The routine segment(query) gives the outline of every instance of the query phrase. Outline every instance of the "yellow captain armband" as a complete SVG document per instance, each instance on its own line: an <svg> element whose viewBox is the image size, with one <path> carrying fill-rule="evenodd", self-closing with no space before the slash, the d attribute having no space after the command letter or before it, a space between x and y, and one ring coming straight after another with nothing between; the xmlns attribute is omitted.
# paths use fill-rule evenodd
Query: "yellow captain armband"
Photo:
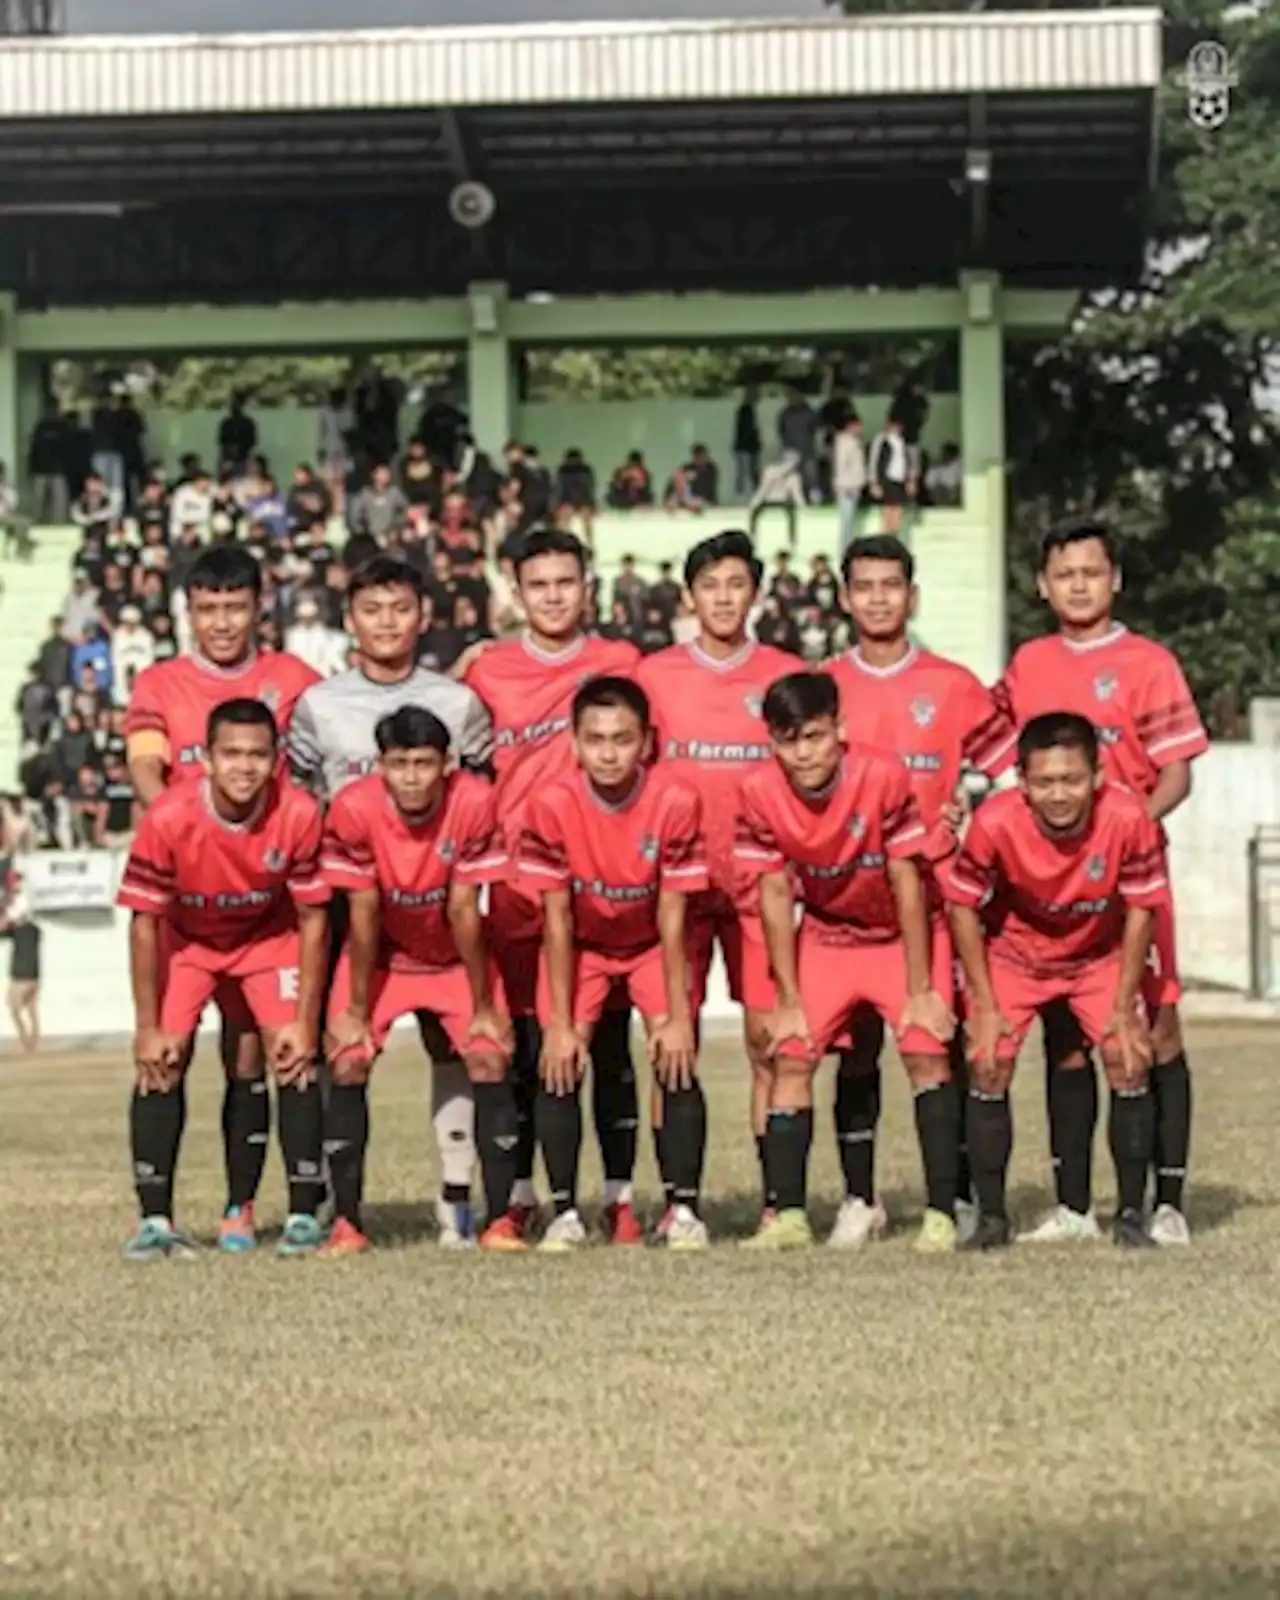
<svg viewBox="0 0 1280 1600"><path fill-rule="evenodd" d="M141 730L129 736L127 743L127 756L130 761L137 759L157 759L167 766L170 758L169 742L164 734L157 730Z"/></svg>

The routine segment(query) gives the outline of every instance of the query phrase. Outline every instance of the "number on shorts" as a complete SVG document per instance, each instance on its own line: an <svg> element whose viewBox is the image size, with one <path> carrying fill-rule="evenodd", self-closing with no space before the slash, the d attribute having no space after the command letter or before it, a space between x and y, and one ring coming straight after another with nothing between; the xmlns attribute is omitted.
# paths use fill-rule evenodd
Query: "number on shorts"
<svg viewBox="0 0 1280 1600"><path fill-rule="evenodd" d="M279 983L279 994L282 1001L296 1002L299 995L299 968L281 968L278 973Z"/></svg>

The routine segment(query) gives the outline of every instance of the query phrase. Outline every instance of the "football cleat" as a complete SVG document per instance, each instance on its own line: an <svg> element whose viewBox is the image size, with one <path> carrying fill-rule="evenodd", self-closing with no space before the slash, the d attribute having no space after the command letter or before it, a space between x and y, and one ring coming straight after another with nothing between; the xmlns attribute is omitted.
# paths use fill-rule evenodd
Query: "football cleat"
<svg viewBox="0 0 1280 1600"><path fill-rule="evenodd" d="M479 1250L497 1253L519 1253L528 1249L520 1223L511 1213L498 1216L489 1224L479 1238Z"/></svg>
<svg viewBox="0 0 1280 1600"><path fill-rule="evenodd" d="M666 1247L669 1252L690 1253L703 1251L709 1248L710 1242L708 1230L705 1223L688 1206L676 1205L666 1237Z"/></svg>
<svg viewBox="0 0 1280 1600"><path fill-rule="evenodd" d="M368 1252L372 1247L370 1241L357 1227L344 1217L339 1217L335 1222L329 1237L320 1248L319 1254L326 1259L335 1259Z"/></svg>
<svg viewBox="0 0 1280 1600"><path fill-rule="evenodd" d="M882 1237L887 1229L888 1222L886 1210L878 1201L871 1205L860 1198L847 1198L841 1205L834 1226L827 1242L830 1248L853 1251L861 1249L872 1240Z"/></svg>
<svg viewBox="0 0 1280 1600"><path fill-rule="evenodd" d="M957 1247L957 1225L953 1218L942 1211L929 1209L924 1214L920 1230L913 1247L919 1254L939 1254L954 1253Z"/></svg>
<svg viewBox="0 0 1280 1600"><path fill-rule="evenodd" d="M659 1244L665 1244L674 1217L675 1207L673 1203L667 1203L655 1230L655 1242Z"/></svg>
<svg viewBox="0 0 1280 1600"><path fill-rule="evenodd" d="M470 1202L452 1202L440 1199L435 1206L440 1229L439 1240L440 1248L448 1250L466 1250L475 1248L477 1242L475 1217Z"/></svg>
<svg viewBox="0 0 1280 1600"><path fill-rule="evenodd" d="M606 1207L605 1218L606 1231L610 1244L617 1246L627 1246L643 1244L645 1236L643 1227L632 1203L628 1202L616 1202Z"/></svg>
<svg viewBox="0 0 1280 1600"><path fill-rule="evenodd" d="M283 1257L299 1257L315 1254L324 1241L323 1229L315 1216L303 1214L294 1214L287 1219L276 1252Z"/></svg>
<svg viewBox="0 0 1280 1600"><path fill-rule="evenodd" d="M219 1226L217 1246L220 1252L228 1254L242 1254L251 1252L257 1245L253 1204L247 1202L244 1206L229 1206Z"/></svg>
<svg viewBox="0 0 1280 1600"><path fill-rule="evenodd" d="M122 1250L122 1259L134 1263L143 1263L165 1259L189 1260L195 1258L199 1251L195 1242L175 1228L169 1218L161 1216L151 1216L143 1219L135 1233L127 1240Z"/></svg>
<svg viewBox="0 0 1280 1600"><path fill-rule="evenodd" d="M763 1252L773 1252L802 1250L811 1247L815 1241L807 1213L801 1208L766 1212L757 1234L742 1242L742 1248Z"/></svg>
<svg viewBox="0 0 1280 1600"><path fill-rule="evenodd" d="M507 1215L512 1221L522 1239L527 1240L536 1227L540 1217L540 1207L535 1204L513 1203L509 1208Z"/></svg>
<svg viewBox="0 0 1280 1600"><path fill-rule="evenodd" d="M1152 1242L1159 1247L1177 1247L1190 1245L1192 1236L1184 1213L1172 1205L1165 1204L1158 1207L1151 1221L1149 1235Z"/></svg>
<svg viewBox="0 0 1280 1600"><path fill-rule="evenodd" d="M569 1253L585 1245L587 1238L586 1229L577 1210L573 1209L557 1215L547 1229L538 1247L540 1251L547 1253Z"/></svg>
<svg viewBox="0 0 1280 1600"><path fill-rule="evenodd" d="M956 1201L955 1214L958 1247L965 1248L976 1234L979 1220L979 1208L972 1200L960 1199Z"/></svg>
<svg viewBox="0 0 1280 1600"><path fill-rule="evenodd" d="M1075 1212L1065 1205L1059 1204L1053 1208L1034 1230L1020 1236L1020 1241L1051 1244L1093 1242L1102 1238L1101 1230L1092 1211L1083 1213Z"/></svg>
<svg viewBox="0 0 1280 1600"><path fill-rule="evenodd" d="M1153 1234L1148 1232L1141 1213L1136 1211L1126 1211L1118 1214L1112 1225L1112 1239L1115 1245L1123 1249L1152 1250L1158 1247Z"/></svg>
<svg viewBox="0 0 1280 1600"><path fill-rule="evenodd" d="M1007 1217L986 1215L979 1215L976 1228L972 1236L964 1247L967 1251L985 1253L993 1252L1009 1247L1014 1242L1015 1234L1012 1224Z"/></svg>

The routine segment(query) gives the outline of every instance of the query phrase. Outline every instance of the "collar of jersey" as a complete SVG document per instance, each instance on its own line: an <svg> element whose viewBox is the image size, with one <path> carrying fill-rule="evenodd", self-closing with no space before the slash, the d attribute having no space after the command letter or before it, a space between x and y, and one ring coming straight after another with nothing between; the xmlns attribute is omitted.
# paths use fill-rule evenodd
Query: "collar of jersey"
<svg viewBox="0 0 1280 1600"><path fill-rule="evenodd" d="M1084 654L1107 646L1126 636L1129 630L1123 623L1116 623L1108 633L1094 640L1079 642L1073 641L1061 635L1057 636L1068 650L1077 654Z"/></svg>
<svg viewBox="0 0 1280 1600"><path fill-rule="evenodd" d="M386 803L393 817L397 818L402 825L413 833L423 832L438 821L443 811L448 792L447 778L436 803L430 813L420 819L412 819L401 811L384 781L383 785Z"/></svg>
<svg viewBox="0 0 1280 1600"><path fill-rule="evenodd" d="M877 667L867 662L861 653L860 646L853 647L848 653L851 664L866 675L879 679L888 679L906 671L918 660L919 650L917 644L911 643L906 654L898 661L886 667Z"/></svg>
<svg viewBox="0 0 1280 1600"><path fill-rule="evenodd" d="M621 814L627 812L637 802L647 786L648 769L641 766L637 783L630 794L624 801L617 803L608 802L598 792L585 771L580 769L581 778L587 794L592 803L607 814Z"/></svg>
<svg viewBox="0 0 1280 1600"><path fill-rule="evenodd" d="M527 654L537 661L548 665L574 659L585 647L586 635L580 631L567 647L559 651L552 652L541 649L533 643L531 635L527 630L520 635L520 643Z"/></svg>
<svg viewBox="0 0 1280 1600"><path fill-rule="evenodd" d="M252 668L258 658L258 651L252 647L242 662L224 668L207 658L197 648L190 651L190 659L202 670L215 676L229 679L241 677Z"/></svg>
<svg viewBox="0 0 1280 1600"><path fill-rule="evenodd" d="M697 640L690 641L686 647L690 655L700 666L715 672L728 672L745 663L754 652L756 645L754 640L747 638L739 650L729 657L722 659L715 658L703 649Z"/></svg>
<svg viewBox="0 0 1280 1600"><path fill-rule="evenodd" d="M261 820L270 798L270 784L262 793L252 812L242 822L232 822L221 816L217 811L212 800L211 787L211 780L207 777L202 780L201 787L202 800L206 811L212 820L225 831L236 834L248 833Z"/></svg>

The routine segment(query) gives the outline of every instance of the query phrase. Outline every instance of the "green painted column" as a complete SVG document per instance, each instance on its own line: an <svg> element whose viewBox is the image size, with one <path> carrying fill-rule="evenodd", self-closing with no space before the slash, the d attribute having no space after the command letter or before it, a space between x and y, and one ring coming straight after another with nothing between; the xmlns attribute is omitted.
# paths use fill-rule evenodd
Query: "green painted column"
<svg viewBox="0 0 1280 1600"><path fill-rule="evenodd" d="M505 283L478 282L469 285L468 298L469 322L467 384L470 425L478 446L496 459L511 435L514 422L514 371L508 328L508 293Z"/></svg>
<svg viewBox="0 0 1280 1600"><path fill-rule="evenodd" d="M1004 380L1004 294L997 273L967 272L961 275L960 371L961 445L965 475L965 504L983 529L982 550L974 565L981 571L984 603L981 627L990 662L995 666L1003 661L1007 647L1005 557L1006 525L1005 486L1006 434Z"/></svg>
<svg viewBox="0 0 1280 1600"><path fill-rule="evenodd" d="M20 481L24 454L20 420L19 366L17 347L16 297L11 293L0 291L0 457L12 481Z"/></svg>
<svg viewBox="0 0 1280 1600"><path fill-rule="evenodd" d="M17 358L17 403L19 454L11 470L21 488L28 488L26 469L27 449L33 432L43 413L47 373L45 362L38 356L19 354Z"/></svg>

